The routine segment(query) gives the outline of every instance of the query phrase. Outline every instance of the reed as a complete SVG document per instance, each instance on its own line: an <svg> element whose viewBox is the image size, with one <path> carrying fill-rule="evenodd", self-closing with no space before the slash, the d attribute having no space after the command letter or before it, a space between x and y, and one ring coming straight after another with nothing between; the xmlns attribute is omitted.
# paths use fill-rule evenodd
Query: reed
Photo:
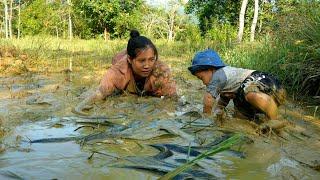
<svg viewBox="0 0 320 180"><path fill-rule="evenodd" d="M209 150L199 155L192 160L180 166L174 170L170 172L169 172L160 178L158 179L161 180L165 180L172 179L179 174L188 169L198 162L199 161L203 159L218 153L231 148L233 145L238 144L240 143L243 138L243 135L239 134L235 134L226 140L215 146L214 146Z"/></svg>

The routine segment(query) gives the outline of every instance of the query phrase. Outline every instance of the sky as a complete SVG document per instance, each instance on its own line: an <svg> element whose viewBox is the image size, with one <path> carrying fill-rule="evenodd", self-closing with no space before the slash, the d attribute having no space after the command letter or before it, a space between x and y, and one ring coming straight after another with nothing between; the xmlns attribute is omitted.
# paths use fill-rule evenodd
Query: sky
<svg viewBox="0 0 320 180"><path fill-rule="evenodd" d="M168 6L168 2L173 0L146 0L146 3L155 7L162 7L166 9L167 9L171 8ZM184 8L182 5L180 9L179 7L179 12L182 13L184 13ZM186 2L188 2L188 0L183 0Z"/></svg>
<svg viewBox="0 0 320 180"><path fill-rule="evenodd" d="M147 3L151 5L157 6L161 6L166 7L166 6L170 0L146 0ZM188 0L185 0L183 1L188 2Z"/></svg>
<svg viewBox="0 0 320 180"><path fill-rule="evenodd" d="M167 5L170 0L146 0L147 4L149 4L156 7L162 6L163 7L168 8L168 6ZM195 23L198 23L198 21L196 17L197 16L191 15L192 18ZM182 13L184 13L184 7L181 7L179 11ZM186 2L188 2L188 0L183 0Z"/></svg>
<svg viewBox="0 0 320 180"><path fill-rule="evenodd" d="M169 1L170 0L146 0L147 4L149 4L155 7L160 7L158 6L168 8L167 5Z"/></svg>

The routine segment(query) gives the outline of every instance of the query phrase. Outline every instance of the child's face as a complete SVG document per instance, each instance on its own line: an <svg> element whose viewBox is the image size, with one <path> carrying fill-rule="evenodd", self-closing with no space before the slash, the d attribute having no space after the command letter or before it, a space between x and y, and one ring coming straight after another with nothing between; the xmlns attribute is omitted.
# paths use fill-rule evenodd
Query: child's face
<svg viewBox="0 0 320 180"><path fill-rule="evenodd" d="M198 79L202 80L205 75L205 71L199 71L194 74Z"/></svg>
<svg viewBox="0 0 320 180"><path fill-rule="evenodd" d="M212 77L212 75L213 71L211 70L202 70L204 71L199 71L194 74L198 79L202 80L202 82L206 85L208 85Z"/></svg>

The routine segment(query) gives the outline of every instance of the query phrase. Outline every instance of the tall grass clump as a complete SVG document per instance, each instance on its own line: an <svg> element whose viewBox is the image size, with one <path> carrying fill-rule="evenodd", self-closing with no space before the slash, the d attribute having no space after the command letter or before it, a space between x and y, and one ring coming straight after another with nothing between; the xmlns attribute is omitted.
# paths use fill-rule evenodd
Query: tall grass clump
<svg viewBox="0 0 320 180"><path fill-rule="evenodd" d="M298 95L302 96L307 95L316 96L320 96L320 6L319 2L305 2L302 6L279 17L280 21L279 23L280 27L277 36L277 47L287 49L289 55L285 57L285 61L283 68L287 73L286 77L287 83Z"/></svg>
<svg viewBox="0 0 320 180"><path fill-rule="evenodd" d="M270 72L273 74L277 75L286 87L288 91L296 97L315 96L320 96L320 7L319 3L310 3L312 2L303 4L298 8L278 15L278 25L274 31L274 35L266 35L265 38L253 43L244 43L224 51L220 52L225 61L231 65Z"/></svg>
<svg viewBox="0 0 320 180"><path fill-rule="evenodd" d="M206 39L212 41L214 45L215 44L218 45L220 49L224 50L228 49L233 46L234 43L237 36L238 27L232 26L232 25L228 23L222 24L217 21L215 21L213 26L214 28L208 30L205 36Z"/></svg>
<svg viewBox="0 0 320 180"><path fill-rule="evenodd" d="M278 42L272 41L268 38L267 38L254 43L245 43L228 50L222 53L223 58L225 59L226 63L235 66L240 67L262 71L269 72L275 75L287 86L289 91L294 92L298 92L298 87L297 85L300 74L300 71L297 71L296 66L293 66L288 63L288 60L293 57L293 53L287 49L290 48L293 52L295 47L290 47L286 44L281 44Z"/></svg>

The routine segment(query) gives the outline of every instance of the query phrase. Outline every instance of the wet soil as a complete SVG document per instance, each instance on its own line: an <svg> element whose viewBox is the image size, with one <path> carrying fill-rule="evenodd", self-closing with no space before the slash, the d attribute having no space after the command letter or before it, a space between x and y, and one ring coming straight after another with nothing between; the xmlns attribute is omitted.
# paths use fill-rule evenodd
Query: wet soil
<svg viewBox="0 0 320 180"><path fill-rule="evenodd" d="M126 157L143 158L156 155L160 151L149 145L164 143L185 146L194 145L198 146L207 144L227 133L239 132L252 139L253 143L236 146L235 150L245 153L245 158L241 158L233 153L223 152L214 156L215 162L205 161L198 165L205 167L207 173L219 179L320 179L320 133L319 119L312 114L308 114L300 107L293 103L288 102L281 110L282 119L289 122L288 126L278 133L273 132L262 135L258 134L255 125L247 120L232 118L233 108L231 103L227 108L227 118L222 127L217 126L213 117L201 118L203 85L195 79L176 78L179 89L180 100L165 99L150 97L139 97L131 95L122 95L118 97L110 97L106 101L97 104L90 112L91 116L101 118L84 118L71 113L71 109L98 85L100 74L59 73L46 75L29 73L28 75L0 77L0 138L1 142L0 151L0 179L129 179L155 179L159 177L159 173L128 168L119 168L119 164L127 164ZM78 141L74 141L43 143L29 143L33 140L46 138L79 137L101 132L109 131L121 127L128 128L119 134L96 139L82 144ZM187 158L187 154L179 153L179 157ZM99 152L90 158L93 152Z"/></svg>

